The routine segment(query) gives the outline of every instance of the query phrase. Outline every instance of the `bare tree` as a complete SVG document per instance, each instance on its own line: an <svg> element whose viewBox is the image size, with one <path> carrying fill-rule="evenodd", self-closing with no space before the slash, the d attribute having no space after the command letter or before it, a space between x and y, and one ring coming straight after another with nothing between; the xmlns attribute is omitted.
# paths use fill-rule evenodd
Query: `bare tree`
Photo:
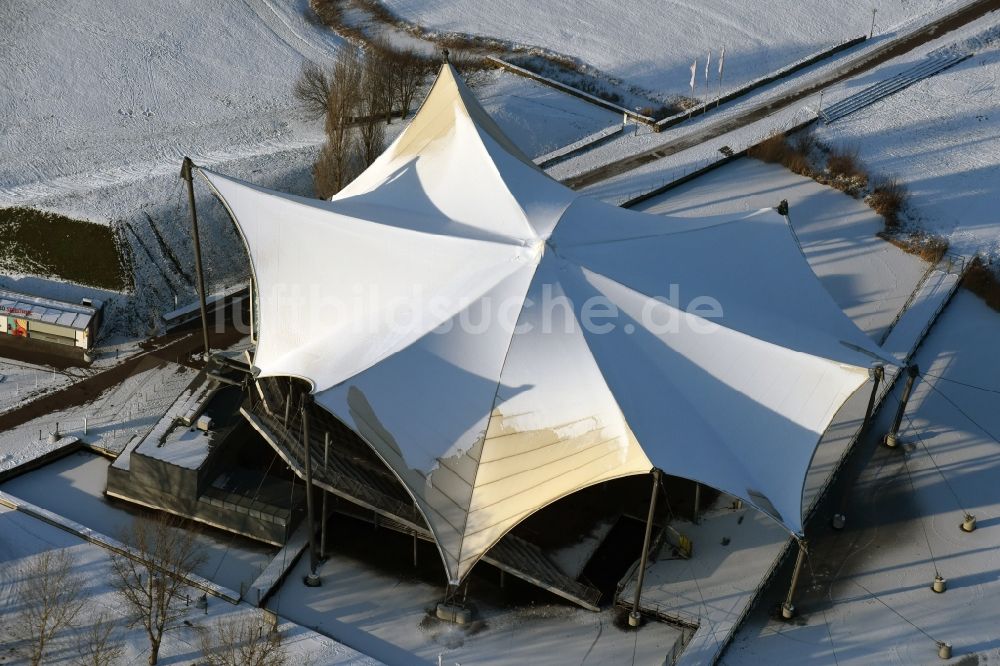
<svg viewBox="0 0 1000 666"><path fill-rule="evenodd" d="M46 551L34 556L18 567L17 574L19 579L14 596L18 609L18 616L9 628L13 637L20 642L19 648L25 658L34 666L42 663L47 649L61 631L71 627L84 602L82 597L83 579L73 572L74 558L64 549Z"/></svg>
<svg viewBox="0 0 1000 666"><path fill-rule="evenodd" d="M356 174L357 164L357 148L352 127L359 109L359 101L363 80L363 67L359 52L354 49L344 49L339 53L331 74L325 126L326 142L314 166L314 185L317 196L324 199L341 190Z"/></svg>
<svg viewBox="0 0 1000 666"><path fill-rule="evenodd" d="M339 185L343 179L342 163L328 139L321 148L312 169L315 195L321 199L329 199L341 189Z"/></svg>
<svg viewBox="0 0 1000 666"><path fill-rule="evenodd" d="M258 614L246 613L234 618L217 621L211 630L202 631L199 636L201 652L208 666L284 666L288 660L281 633L263 620Z"/></svg>
<svg viewBox="0 0 1000 666"><path fill-rule="evenodd" d="M369 52L365 58L359 104L360 119L358 128L359 132L358 147L363 168L369 166L382 151L384 146L385 131L380 119L386 104L391 104L391 89L386 97L385 58L383 54L376 52Z"/></svg>
<svg viewBox="0 0 1000 666"><path fill-rule="evenodd" d="M113 618L106 614L101 614L89 627L82 631L78 645L79 654L76 660L77 666L112 666L120 661L124 653L124 645L116 634L116 624Z"/></svg>
<svg viewBox="0 0 1000 666"><path fill-rule="evenodd" d="M398 66L395 81L395 98L402 117L404 118L409 114L414 98L423 84L430 69L428 61L412 50L406 50L397 55Z"/></svg>
<svg viewBox="0 0 1000 666"><path fill-rule="evenodd" d="M367 53L365 70L366 74L365 87L372 100L372 113L384 116L386 124L391 124L393 107L396 99L396 88L398 76L398 62L397 53L386 39L382 38L371 42Z"/></svg>
<svg viewBox="0 0 1000 666"><path fill-rule="evenodd" d="M489 70L496 67L487 60L480 56L471 54L464 51L452 51L450 58L450 63L462 77L467 86L471 88L476 88L486 83L489 79L488 74Z"/></svg>
<svg viewBox="0 0 1000 666"><path fill-rule="evenodd" d="M302 67L293 89L293 93L306 117L310 119L317 119L326 116L330 91L330 81L328 76L321 66L311 61L305 61Z"/></svg>
<svg viewBox="0 0 1000 666"><path fill-rule="evenodd" d="M179 603L186 586L185 579L206 559L196 539L196 533L182 527L179 520L168 514L160 514L155 518L137 518L120 538L132 546L131 556L113 552L111 559L113 574L112 584L133 613L132 626L143 626L150 643L149 665L157 664L158 653L165 630L185 613L185 607Z"/></svg>

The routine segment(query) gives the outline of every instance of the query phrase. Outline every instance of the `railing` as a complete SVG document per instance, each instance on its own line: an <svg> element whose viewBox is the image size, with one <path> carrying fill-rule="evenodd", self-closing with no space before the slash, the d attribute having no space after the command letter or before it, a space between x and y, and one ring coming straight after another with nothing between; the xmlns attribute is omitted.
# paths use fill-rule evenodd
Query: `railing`
<svg viewBox="0 0 1000 666"><path fill-rule="evenodd" d="M419 526L423 524L423 519L416 507L389 496L368 485L346 475L329 466L322 465L323 442L316 437L310 437L310 451L315 467L314 484L324 488L347 499L354 499L399 521ZM246 401L243 406L267 431L274 443L284 450L284 456L297 475L304 478L303 449L301 442L289 432L297 422L295 416L290 416L288 427L283 424L283 418L269 415L259 401L252 402ZM296 414L298 410L291 410L291 414Z"/></svg>

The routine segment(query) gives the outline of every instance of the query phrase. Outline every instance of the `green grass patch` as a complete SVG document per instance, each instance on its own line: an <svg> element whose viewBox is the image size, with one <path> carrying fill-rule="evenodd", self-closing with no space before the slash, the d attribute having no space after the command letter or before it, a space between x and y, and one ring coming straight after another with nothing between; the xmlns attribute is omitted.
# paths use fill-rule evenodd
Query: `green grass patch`
<svg viewBox="0 0 1000 666"><path fill-rule="evenodd" d="M24 207L0 208L0 271L12 273L52 277L89 286L116 291L128 291L131 287L131 274L126 268L128 261L122 255L122 243L111 226L78 220L61 215Z"/></svg>

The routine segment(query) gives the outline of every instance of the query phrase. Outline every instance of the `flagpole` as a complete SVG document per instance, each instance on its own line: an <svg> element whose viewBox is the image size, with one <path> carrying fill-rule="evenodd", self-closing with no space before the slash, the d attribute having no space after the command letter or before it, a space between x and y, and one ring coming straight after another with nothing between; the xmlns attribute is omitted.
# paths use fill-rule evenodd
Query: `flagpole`
<svg viewBox="0 0 1000 666"><path fill-rule="evenodd" d="M718 83L718 88L717 103L716 108L718 108L721 102L722 89L722 85L723 75L720 68Z"/></svg>
<svg viewBox="0 0 1000 666"><path fill-rule="evenodd" d="M710 68L712 51L709 49L706 60L704 71L704 75L706 90L706 95L710 95L710 76L709 72ZM710 100L707 100L705 105L703 107L702 113L706 114L710 106Z"/></svg>
<svg viewBox="0 0 1000 666"><path fill-rule="evenodd" d="M716 109L718 109L721 102L723 74L725 57L725 46L723 46L720 55L718 70L718 92Z"/></svg>
<svg viewBox="0 0 1000 666"><path fill-rule="evenodd" d="M694 94L696 87L697 59L695 59L692 64L690 69L691 73L691 76L689 84L692 99L694 98ZM688 111L688 118L689 120L692 116L694 105L690 105Z"/></svg>

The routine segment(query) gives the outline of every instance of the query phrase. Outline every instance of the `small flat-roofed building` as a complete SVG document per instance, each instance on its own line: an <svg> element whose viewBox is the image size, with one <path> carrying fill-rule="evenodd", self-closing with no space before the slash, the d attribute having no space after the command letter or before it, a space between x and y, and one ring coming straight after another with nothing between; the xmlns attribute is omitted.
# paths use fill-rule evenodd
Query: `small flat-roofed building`
<svg viewBox="0 0 1000 666"><path fill-rule="evenodd" d="M86 351L92 348L100 322L102 305L100 301L86 299L81 304L69 303L0 289L0 334L38 342L73 347Z"/></svg>

